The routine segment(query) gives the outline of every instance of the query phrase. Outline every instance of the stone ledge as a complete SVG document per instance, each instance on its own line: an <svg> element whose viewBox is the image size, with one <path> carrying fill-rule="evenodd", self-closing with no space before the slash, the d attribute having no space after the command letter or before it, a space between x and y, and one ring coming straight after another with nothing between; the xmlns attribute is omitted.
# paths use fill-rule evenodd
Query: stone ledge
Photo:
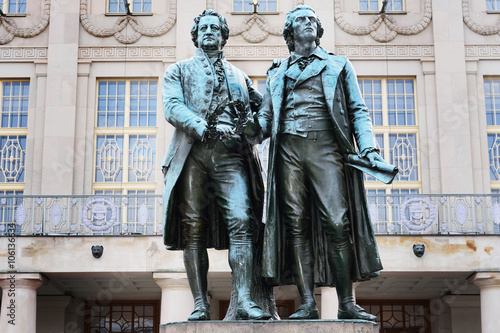
<svg viewBox="0 0 500 333"><path fill-rule="evenodd" d="M253 332L266 333L286 332L289 333L303 333L307 332L322 333L332 332L341 333L379 333L379 327L376 323L360 320L304 320L300 321L280 320L275 321L215 321L193 322L177 322L160 325L160 333L210 333L214 332L221 333L242 332L249 333Z"/></svg>

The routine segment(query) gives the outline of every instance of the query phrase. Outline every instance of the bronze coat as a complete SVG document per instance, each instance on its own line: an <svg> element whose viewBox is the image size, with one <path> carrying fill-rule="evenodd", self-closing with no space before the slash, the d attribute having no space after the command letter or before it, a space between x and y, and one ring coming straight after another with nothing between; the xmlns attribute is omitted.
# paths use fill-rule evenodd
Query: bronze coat
<svg viewBox="0 0 500 333"><path fill-rule="evenodd" d="M334 125L334 132L344 154L356 153L355 144L363 156L376 147L370 118L359 89L355 72L347 58L330 54L321 48L320 57L309 65L297 79L296 85L312 76L321 75L325 99ZM274 161L278 143L279 122L284 96L285 73L290 58L286 58L276 67L269 69L263 104L259 114L259 121L263 130L263 136L271 138L269 156L266 224L264 237L263 274L277 284L286 284L293 283L293 275L285 228L281 220L277 198ZM355 264L352 272L354 281L365 280L377 275L382 268L368 211L362 172L345 165L344 169L349 199L349 219L351 223L351 234L355 255ZM334 286L333 274L328 262L328 241L322 225L315 217L315 210L312 206L312 235L315 281L316 285Z"/></svg>
<svg viewBox="0 0 500 333"><path fill-rule="evenodd" d="M208 58L201 49L197 49L193 57L171 65L165 73L163 80L163 105L165 117L175 128L169 147L166 153L162 164L165 182L163 197L164 242L168 250L183 249L182 226L178 212L178 204L176 194L176 185L187 157L195 140L200 140L204 127L203 121L210 110L210 105L213 96L216 77ZM260 164L256 148L244 140L241 148L241 152L247 161L250 195L256 220L255 234L257 235L261 225L263 198L263 184ZM252 81L240 70L223 59L226 77L230 85L230 90L235 99L240 97L246 103L260 106L263 97L252 85ZM211 199L208 204L207 217L209 224L207 234L207 247L214 247L218 249L227 249L229 244L226 228L218 209L215 200Z"/></svg>

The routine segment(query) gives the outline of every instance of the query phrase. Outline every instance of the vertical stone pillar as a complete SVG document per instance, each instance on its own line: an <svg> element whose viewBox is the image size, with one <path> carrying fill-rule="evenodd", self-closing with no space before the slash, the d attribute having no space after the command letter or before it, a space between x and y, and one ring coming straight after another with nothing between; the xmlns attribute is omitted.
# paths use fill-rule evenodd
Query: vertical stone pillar
<svg viewBox="0 0 500 333"><path fill-rule="evenodd" d="M165 324L170 322L185 321L194 309L194 303L186 273L153 273L153 277L160 288L162 292L161 297L161 307L160 324Z"/></svg>
<svg viewBox="0 0 500 333"><path fill-rule="evenodd" d="M500 272L478 272L468 279L470 281L480 288L481 323L481 333L496 333L500 332L499 307L500 309Z"/></svg>
<svg viewBox="0 0 500 333"><path fill-rule="evenodd" d="M423 193L441 193L441 169L439 143L439 121L437 111L436 85L435 62L427 60L422 60L421 63L424 76L425 86L425 100L424 113L422 117L424 125L419 127L421 160L422 189Z"/></svg>
<svg viewBox="0 0 500 333"><path fill-rule="evenodd" d="M37 155L37 159L41 159L41 181L39 194L46 195L50 194L65 195L73 194L74 154L75 143L76 109L78 58L80 27L79 13L80 9L80 1L52 1L50 21L48 28L48 37L47 84L43 125L37 122L37 126L43 126L43 143L41 156Z"/></svg>
<svg viewBox="0 0 500 333"><path fill-rule="evenodd" d="M473 157L473 148L471 140L469 107L468 100L469 95L466 74L466 62L464 49L465 39L463 24L462 2L453 0L432 1L432 14L435 61L435 74L437 83L435 93L438 97L436 113L438 118L440 167L447 171L441 173L441 193L474 193L474 182L472 161Z"/></svg>
<svg viewBox="0 0 500 333"><path fill-rule="evenodd" d="M36 273L26 274L8 273L6 274L0 274L0 287L2 290L2 297L0 317L0 332L5 333L36 333L36 322L37 298L36 291L44 283L44 279L40 274Z"/></svg>
<svg viewBox="0 0 500 333"><path fill-rule="evenodd" d="M338 299L337 295L336 288L328 287L321 287L321 310L320 319L338 319L337 315L338 309Z"/></svg>

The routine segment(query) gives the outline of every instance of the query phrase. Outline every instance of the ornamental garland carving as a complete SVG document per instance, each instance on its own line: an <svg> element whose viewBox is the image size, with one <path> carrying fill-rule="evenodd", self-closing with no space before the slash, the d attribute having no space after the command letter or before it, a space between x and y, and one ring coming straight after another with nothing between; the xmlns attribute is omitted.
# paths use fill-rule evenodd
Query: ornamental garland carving
<svg viewBox="0 0 500 333"><path fill-rule="evenodd" d="M129 16L129 15L118 18L113 27L109 28L95 27L90 21L88 17L88 0L81 0L80 11L80 21L82 26L87 32L93 36L102 38L114 36L116 40L123 44L132 44L138 41L142 36L155 37L161 36L170 31L176 22L177 10L177 0L171 0L169 17L162 25L152 28L144 27L138 17ZM126 28L127 24L131 26L134 32L131 36L127 36L121 33L122 30Z"/></svg>
<svg viewBox="0 0 500 333"><path fill-rule="evenodd" d="M500 24L494 25L481 25L477 23L470 17L470 13L469 0L462 0L463 20L466 26L471 30L476 33L480 35L487 36L496 34L500 34Z"/></svg>
<svg viewBox="0 0 500 333"><path fill-rule="evenodd" d="M385 14L380 14L375 16L371 24L367 26L354 26L347 22L345 20L341 12L341 6L340 4L341 0L335 0L334 7L334 17L337 24L342 30L352 35L370 35L376 42L386 43L395 39L398 34L403 35L414 35L418 34L427 28L432 18L432 5L431 7L432 0L426 0L424 7L424 16L420 22L411 26L399 26L393 17ZM376 30L383 24L388 28L388 33L381 33Z"/></svg>
<svg viewBox="0 0 500 333"><path fill-rule="evenodd" d="M278 36L282 35L282 27L271 27L268 23L263 17L258 14L253 14L249 17L248 17L242 25L238 27L234 27L230 28L230 36L241 35L244 39L246 41L250 43L257 43L261 42L266 39L269 35L273 35ZM249 30L256 24L260 28L262 32L257 34L252 34Z"/></svg>
<svg viewBox="0 0 500 333"><path fill-rule="evenodd" d="M4 27L8 34L0 36L0 45L4 45L10 43L15 37L28 38L34 37L40 34L45 30L49 23L50 14L50 10L51 0L45 0L42 13L42 17L38 24L32 27L26 28L18 28L16 24L14 19L10 17L4 17L0 16L0 24Z"/></svg>
<svg viewBox="0 0 500 333"><path fill-rule="evenodd" d="M258 13L255 13L248 17L241 26L237 27L230 27L230 36L234 36L241 35L246 42L253 43L257 43L261 42L266 39L270 35L281 36L283 27L274 27L270 26L266 19ZM250 29L255 25L260 28L261 32L256 34L251 34ZM304 0L295 0L295 6L302 5L304 4ZM207 8L213 8L213 4L211 0L207 0Z"/></svg>

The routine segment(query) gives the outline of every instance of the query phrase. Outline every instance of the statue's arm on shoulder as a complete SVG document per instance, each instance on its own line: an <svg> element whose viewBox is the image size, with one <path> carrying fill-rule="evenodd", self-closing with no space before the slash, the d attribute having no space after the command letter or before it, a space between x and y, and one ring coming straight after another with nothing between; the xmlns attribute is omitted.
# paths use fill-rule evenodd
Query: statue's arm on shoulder
<svg viewBox="0 0 500 333"><path fill-rule="evenodd" d="M260 125L262 129L263 139L267 138L271 136L272 123L273 117L273 112L272 97L270 88L270 84L271 78L275 75L277 70L281 64L281 60L275 59L272 64L267 71L266 87L263 100L262 105L259 111L258 117Z"/></svg>
<svg viewBox="0 0 500 333"><path fill-rule="evenodd" d="M164 114L167 121L177 128L197 139L201 139L206 128L206 120L199 116L186 106L184 98L184 89L188 89L190 87L184 87L182 77L180 64L177 63L170 66L164 74L163 83L163 104Z"/></svg>

